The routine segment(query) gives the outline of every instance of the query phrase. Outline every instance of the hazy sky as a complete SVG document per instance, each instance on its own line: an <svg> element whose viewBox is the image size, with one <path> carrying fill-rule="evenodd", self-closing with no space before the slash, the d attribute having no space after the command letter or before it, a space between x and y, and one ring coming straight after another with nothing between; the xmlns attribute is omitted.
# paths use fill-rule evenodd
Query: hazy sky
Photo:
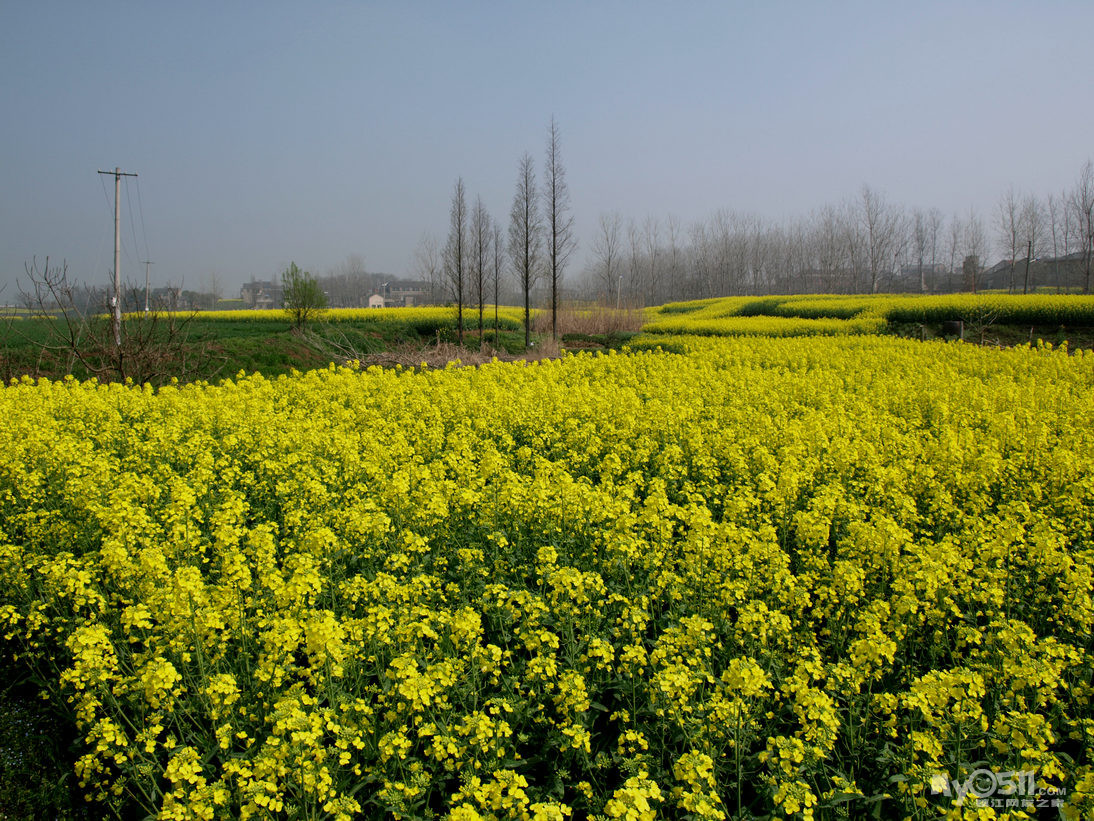
<svg viewBox="0 0 1094 821"><path fill-rule="evenodd" d="M113 184L95 172L117 167L141 175L123 189L123 278L143 281L142 259L153 259L152 280L202 288L215 273L231 297L250 276L273 277L292 260L318 274L359 253L369 270L412 275L414 249L424 231L444 238L452 184L459 176L506 225L521 154L528 150L541 166L548 122L557 117L581 246L570 272L576 275L592 245L599 213L612 209L637 219L675 214L685 225L723 207L782 220L855 194L865 182L903 205L989 213L1008 186L1042 195L1070 185L1094 150L1094 77L1090 43L1094 1L794 2L208 2L0 0L0 277L11 281L32 256L68 259L70 273L84 280L107 280L113 263ZM10 283L0 299L14 302Z"/></svg>

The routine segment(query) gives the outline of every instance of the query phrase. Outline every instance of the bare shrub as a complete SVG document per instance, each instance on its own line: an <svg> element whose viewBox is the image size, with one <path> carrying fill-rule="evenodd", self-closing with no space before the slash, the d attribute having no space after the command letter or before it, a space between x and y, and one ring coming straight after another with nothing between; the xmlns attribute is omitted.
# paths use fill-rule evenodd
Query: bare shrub
<svg viewBox="0 0 1094 821"><path fill-rule="evenodd" d="M604 335L624 333L638 333L646 321L642 308L630 307L617 308L594 304L580 304L570 303L560 306L558 313L558 334L563 335ZM542 312L537 315L535 322L536 331L542 333L550 333L550 315L546 312Z"/></svg>
<svg viewBox="0 0 1094 821"><path fill-rule="evenodd" d="M495 361L535 361L543 359L555 359L561 357L561 348L558 342L549 337L541 341L536 340L529 349L519 354L514 354L492 348L489 344L474 349L447 342L423 344L419 343L409 343L384 351L366 355L356 359L362 367L377 365L384 367L400 366L407 369L440 369L458 361L462 366L478 366Z"/></svg>
<svg viewBox="0 0 1094 821"><path fill-rule="evenodd" d="M40 269L36 258L24 265L29 284L20 290L26 310L25 318L35 321L42 335L37 337L25 332L21 323L10 327L37 350L31 376L80 373L104 381L131 381L159 385L173 378L185 380L206 369L212 358L210 345L189 339L189 326L196 313L179 313L172 304L158 304L155 309L144 313L137 312L136 288L129 288L129 299L122 298L124 310L120 338L116 340L111 306L101 293L76 285L69 277L66 263L50 267L48 256Z"/></svg>

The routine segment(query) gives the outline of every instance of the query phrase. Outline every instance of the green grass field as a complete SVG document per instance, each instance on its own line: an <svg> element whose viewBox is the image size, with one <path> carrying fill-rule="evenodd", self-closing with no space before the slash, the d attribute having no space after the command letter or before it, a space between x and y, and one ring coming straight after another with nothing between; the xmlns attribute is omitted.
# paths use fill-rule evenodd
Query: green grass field
<svg viewBox="0 0 1094 821"><path fill-rule="evenodd" d="M568 306L560 330L562 348L671 348L677 335L771 337L869 335L886 334L926 340L946 336L944 322L962 320L966 341L1003 346L1042 342L1094 348L1094 296L1046 294L1023 296L992 293L935 295L804 295L719 298L666 304L639 312ZM464 311L464 342L468 356L453 347L458 340L456 309L447 307L330 310L299 334L282 311L231 310L159 316L155 329L139 314L126 316L127 337L147 336L151 341L131 357L124 375L157 385L170 380L213 382L245 372L273 376L356 360L374 363L385 353L398 352L406 362L458 357L468 362L481 351L510 357L524 352L521 310L512 306L499 308L499 332L495 340L493 306L484 310L484 333L480 347L477 310ZM63 323L11 312L0 323L0 376L6 381L23 376L116 379L119 369L105 370L66 352L62 343L67 328ZM112 345L108 320L100 316L80 345L109 359ZM551 336L541 316L532 329L537 350ZM180 330L173 338L168 328L173 322ZM389 357L382 364L392 364L402 360ZM414 359L416 350L430 355Z"/></svg>
<svg viewBox="0 0 1094 821"><path fill-rule="evenodd" d="M174 342L167 343L169 321L163 317L153 336L180 361L181 379L214 381L243 372L259 372L271 376L367 357L404 346L422 346L457 342L457 320L454 308L425 308L328 311L321 320L309 323L305 333L294 332L287 317L281 311L224 311L174 315L172 319L179 329ZM62 342L67 329L62 321L23 317L0 324L0 375L6 381L27 374L57 379L69 373L81 380L96 375L80 362L64 352L50 350ZM484 314L483 345L511 355L523 349L523 334L518 309L505 307L499 311L499 333L495 341L493 310ZM88 348L110 346L109 321L99 317L84 344ZM464 345L476 351L479 347L477 312L464 312ZM125 317L126 331L133 335L144 335L147 321L137 314Z"/></svg>

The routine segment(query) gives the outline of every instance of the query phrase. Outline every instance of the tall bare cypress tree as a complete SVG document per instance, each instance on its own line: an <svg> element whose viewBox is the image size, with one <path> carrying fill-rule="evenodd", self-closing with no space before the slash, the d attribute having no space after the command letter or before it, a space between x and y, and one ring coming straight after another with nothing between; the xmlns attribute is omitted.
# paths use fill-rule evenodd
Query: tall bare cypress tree
<svg viewBox="0 0 1094 821"><path fill-rule="evenodd" d="M542 227L537 194L534 166L531 154L525 153L521 160L518 175L517 187L510 214L509 237L509 252L511 261L522 291L524 306L525 347L530 347L530 302L531 292L538 277L542 240Z"/></svg>
<svg viewBox="0 0 1094 821"><path fill-rule="evenodd" d="M1069 197L1069 205L1074 217L1073 222L1076 228L1076 236L1081 254L1082 270L1084 274L1084 293L1090 293L1092 284L1092 259L1094 259L1094 165L1089 159L1081 170L1079 177Z"/></svg>
<svg viewBox="0 0 1094 821"><path fill-rule="evenodd" d="M444 270L447 281L457 305L457 318L458 344L463 345L463 318L466 266L466 240L468 219L465 187L461 176L457 181L454 187L450 212L450 230L444 253Z"/></svg>
<svg viewBox="0 0 1094 821"><path fill-rule="evenodd" d="M482 201L481 197L477 197L475 206L472 212L470 227L471 284L478 311L478 326L479 344L481 349L483 340L484 324L483 320L489 270L490 247L492 236L491 218Z"/></svg>
<svg viewBox="0 0 1094 821"><path fill-rule="evenodd" d="M573 224L573 217L570 211L570 198L565 171L560 154L561 149L558 125L553 115L549 127L546 157L546 169L543 196L546 223L547 269L551 290L551 314L552 336L557 339L558 335L557 319L558 303L558 294L565 266L576 245Z"/></svg>
<svg viewBox="0 0 1094 821"><path fill-rule="evenodd" d="M494 346L498 348L500 344L499 337L499 318L500 284L503 248L501 228L498 222L492 220L493 275L494 284L493 289L494 317Z"/></svg>

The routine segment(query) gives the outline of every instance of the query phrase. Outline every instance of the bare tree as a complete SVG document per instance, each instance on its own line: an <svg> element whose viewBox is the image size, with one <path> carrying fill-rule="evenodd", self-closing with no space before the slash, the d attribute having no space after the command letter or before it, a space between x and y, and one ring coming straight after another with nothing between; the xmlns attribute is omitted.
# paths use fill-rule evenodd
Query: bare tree
<svg viewBox="0 0 1094 821"><path fill-rule="evenodd" d="M332 307L356 307L367 304L370 288L370 280L363 257L358 254L351 254L331 270L329 276L319 280L326 290Z"/></svg>
<svg viewBox="0 0 1094 821"><path fill-rule="evenodd" d="M444 270L446 279L457 307L457 330L458 344L462 346L464 325L463 318L467 253L466 247L468 218L465 186L461 176L454 185L450 213L450 230L444 253Z"/></svg>
<svg viewBox="0 0 1094 821"><path fill-rule="evenodd" d="M491 241L493 256L493 295L494 317L494 347L499 346L499 317L500 287L502 264L503 245L500 224L492 219L492 236Z"/></svg>
<svg viewBox="0 0 1094 821"><path fill-rule="evenodd" d="M640 295L643 285L644 274L642 248L640 231L634 219L627 220L627 233L629 253L628 258L628 290L636 304L641 299Z"/></svg>
<svg viewBox="0 0 1094 821"><path fill-rule="evenodd" d="M215 309L219 301L223 295L223 289L220 275L215 271L211 271L208 276L208 292L211 296L211 301L210 308Z"/></svg>
<svg viewBox="0 0 1094 821"><path fill-rule="evenodd" d="M492 232L491 219L482 201L481 197L477 197L471 218L470 231L470 249L471 285L478 312L478 331L480 348L482 347L484 326L483 320L491 251Z"/></svg>
<svg viewBox="0 0 1094 821"><path fill-rule="evenodd" d="M525 348L530 347L530 303L532 290L538 278L542 245L542 224L539 210L534 165L530 154L525 153L520 161L516 191L511 209L509 231L509 252L512 264L522 291L524 307Z"/></svg>
<svg viewBox="0 0 1094 821"><path fill-rule="evenodd" d="M10 328L37 349L34 373L77 373L104 381L130 379L139 384L161 384L172 378L191 379L199 372L207 376L213 359L209 345L190 336L190 325L195 313L182 314L171 302L157 304L146 314L143 309L143 287L127 286L121 296L121 323L116 341L113 317L107 309L109 297L104 293L80 287L69 278L66 264L50 267L48 256L40 269L35 259L24 265L29 287L19 289L27 312L44 335L26 336L15 322ZM168 287L162 291L169 296L178 294L181 289Z"/></svg>
<svg viewBox="0 0 1094 821"><path fill-rule="evenodd" d="M955 213L950 220L947 246L949 255L948 273L950 278L950 283L949 287L953 290L958 290L960 286L956 279L957 271L957 260L961 252L964 240L964 225L959 215Z"/></svg>
<svg viewBox="0 0 1094 821"><path fill-rule="evenodd" d="M697 221L690 226L689 231L691 254L690 252L691 285L687 295L691 298L702 298L714 296L715 286L713 280L713 260L712 243L706 223L702 221Z"/></svg>
<svg viewBox="0 0 1094 821"><path fill-rule="evenodd" d="M932 207L927 213L927 225L930 266L930 275L929 290L934 291L937 286L937 272L940 234L943 222L942 212L937 208Z"/></svg>
<svg viewBox="0 0 1094 821"><path fill-rule="evenodd" d="M661 297L660 234L660 224L656 217L648 215L643 224L643 231L644 249L646 260L645 282L647 293L645 301L646 305L657 304L662 301Z"/></svg>
<svg viewBox="0 0 1094 821"><path fill-rule="evenodd" d="M354 306L355 292L362 287L367 276L363 267L363 259L355 255L347 258L337 265L330 268L325 276L317 277L320 284L327 296L329 307L333 308L350 307Z"/></svg>
<svg viewBox="0 0 1094 821"><path fill-rule="evenodd" d="M1030 289L1030 268L1032 260L1040 254L1040 248L1045 230L1045 215L1043 206L1035 195L1031 194L1023 198L1020 211L1021 243L1026 248L1026 259L1024 276L1023 293L1028 293Z"/></svg>
<svg viewBox="0 0 1094 821"><path fill-rule="evenodd" d="M987 247L986 235L983 221L972 209L964 223L964 240L965 260L962 267L966 289L976 293Z"/></svg>
<svg viewBox="0 0 1094 821"><path fill-rule="evenodd" d="M900 249L900 245L903 217L900 211L886 202L883 196L865 184L860 191L860 219L865 232L866 250L871 292L878 293L882 276L891 259L895 261Z"/></svg>
<svg viewBox="0 0 1094 821"><path fill-rule="evenodd" d="M847 284L845 290L849 292L864 290L870 285L867 281L859 282L861 276L870 277L869 269L865 262L867 256L865 250L867 246L866 237L863 227L860 223L856 203L848 199L844 204L840 215L841 227L841 236L844 247L846 270L845 280Z"/></svg>
<svg viewBox="0 0 1094 821"><path fill-rule="evenodd" d="M733 238L732 215L727 209L718 209L711 217L707 238L711 246L708 258L712 264L713 269L710 274L710 278L715 284L716 294L721 297L739 293L737 285L733 278L732 258Z"/></svg>
<svg viewBox="0 0 1094 821"><path fill-rule="evenodd" d="M1021 210L1020 199L1012 185L1001 198L996 210L996 228L998 232L999 246L1009 261L1009 291L1014 292L1016 283L1015 276L1015 265L1022 242Z"/></svg>
<svg viewBox="0 0 1094 821"><path fill-rule="evenodd" d="M848 268L845 244L843 238L845 231L840 211L832 205L825 205L815 218L814 243L816 250L816 263L820 280L817 284L822 291L837 292L849 287L842 281L842 275Z"/></svg>
<svg viewBox="0 0 1094 821"><path fill-rule="evenodd" d="M441 281L442 269L441 255L439 251L436 237L431 234L423 233L414 254L414 266L419 278L430 283L430 301L434 303L441 301L440 294L443 289Z"/></svg>
<svg viewBox="0 0 1094 821"><path fill-rule="evenodd" d="M1058 293L1062 291L1062 286L1060 270L1060 246L1064 238L1066 223L1065 217L1066 213L1066 194L1062 199L1059 195L1049 194L1046 200L1046 206L1045 213L1049 235L1049 239L1052 249L1054 276Z"/></svg>
<svg viewBox="0 0 1094 821"><path fill-rule="evenodd" d="M671 299L679 298L680 294L678 288L682 264L682 249L680 248L681 226L679 218L670 213L666 221L668 244L667 252L668 256L668 271L667 296Z"/></svg>
<svg viewBox="0 0 1094 821"><path fill-rule="evenodd" d="M928 217L925 212L917 208L913 213L913 240L914 254L916 259L919 284L920 293L927 293L927 285L925 267L925 260L928 254L930 233Z"/></svg>
<svg viewBox="0 0 1094 821"><path fill-rule="evenodd" d="M1084 292L1089 293L1091 289L1092 269L1092 257L1094 257L1094 165L1089 159L1082 169L1069 198L1069 207L1073 214L1074 230L1081 257L1084 280Z"/></svg>
<svg viewBox="0 0 1094 821"><path fill-rule="evenodd" d="M349 277L359 277L367 275L367 270L363 256L356 253L352 253L347 255L337 268L338 274Z"/></svg>
<svg viewBox="0 0 1094 821"><path fill-rule="evenodd" d="M778 289L776 282L777 277L774 271L775 264L782 241L781 231L755 215L751 221L748 240L750 248L748 267L749 290L754 294Z"/></svg>
<svg viewBox="0 0 1094 821"><path fill-rule="evenodd" d="M573 228L573 218L570 212L570 198L565 169L561 161L560 150L560 136L556 119L552 116L549 130L543 198L546 223L546 240L547 270L551 291L551 317L552 337L557 338L558 293L565 267L576 246L576 239Z"/></svg>
<svg viewBox="0 0 1094 821"><path fill-rule="evenodd" d="M786 248L785 252L790 263L785 278L785 290L787 294L805 290L805 284L808 273L814 266L814 250L811 245L811 239L808 222L800 218L795 220L786 236Z"/></svg>
<svg viewBox="0 0 1094 821"><path fill-rule="evenodd" d="M599 230L592 250L598 261L598 277L603 285L606 302L611 303L612 292L620 287L617 281L621 259L621 216L616 212L600 214L598 226ZM617 303L619 298L617 293Z"/></svg>

